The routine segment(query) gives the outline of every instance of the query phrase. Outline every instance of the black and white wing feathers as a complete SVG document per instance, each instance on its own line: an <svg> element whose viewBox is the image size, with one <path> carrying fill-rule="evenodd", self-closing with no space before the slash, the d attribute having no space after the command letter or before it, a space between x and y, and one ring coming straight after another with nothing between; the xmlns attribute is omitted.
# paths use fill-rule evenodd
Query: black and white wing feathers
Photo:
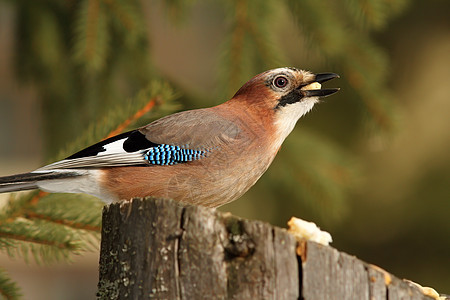
<svg viewBox="0 0 450 300"><path fill-rule="evenodd" d="M35 171L42 171L58 169L100 168L103 167L128 166L135 165L148 165L144 155L149 150L159 145L146 139L144 135L137 130L132 130L107 139L84 149L70 156L65 159L45 166Z"/></svg>
<svg viewBox="0 0 450 300"><path fill-rule="evenodd" d="M160 119L144 127L114 136L91 146L72 155L65 159L43 167L36 171L42 171L60 169L83 169L108 167L129 166L171 165L193 161L207 156L209 152L219 150L224 144L232 142L239 136L239 127L232 121L224 118L207 109L200 109L174 114Z"/></svg>

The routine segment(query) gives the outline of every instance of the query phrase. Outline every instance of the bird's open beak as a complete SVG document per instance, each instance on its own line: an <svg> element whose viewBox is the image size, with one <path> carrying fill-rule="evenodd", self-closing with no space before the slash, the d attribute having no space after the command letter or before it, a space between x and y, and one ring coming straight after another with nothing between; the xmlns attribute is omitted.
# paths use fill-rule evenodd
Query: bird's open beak
<svg viewBox="0 0 450 300"><path fill-rule="evenodd" d="M341 89L337 88L321 89L321 85L322 83L330 80L335 78L339 78L339 75L338 75L334 73L318 73L320 74L315 74L315 78L314 82L302 87L301 90L304 97L325 97L333 94L340 90Z"/></svg>

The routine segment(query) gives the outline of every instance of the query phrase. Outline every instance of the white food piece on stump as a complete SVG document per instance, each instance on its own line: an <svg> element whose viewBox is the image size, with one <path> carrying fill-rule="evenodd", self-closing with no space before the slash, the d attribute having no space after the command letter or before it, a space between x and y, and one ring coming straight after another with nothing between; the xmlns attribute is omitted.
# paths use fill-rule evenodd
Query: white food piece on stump
<svg viewBox="0 0 450 300"><path fill-rule="evenodd" d="M424 287L417 283L410 280L404 279L402 279L406 282L411 285L415 286L420 289L421 292L425 295L436 300L443 300L448 299L444 296L441 297L439 293L434 289L430 287Z"/></svg>
<svg viewBox="0 0 450 300"><path fill-rule="evenodd" d="M328 232L320 230L320 229L315 223L302 220L298 218L292 217L288 222L289 227L288 232L294 235L298 241L301 240L307 240L311 241L327 246L332 242L332 237Z"/></svg>

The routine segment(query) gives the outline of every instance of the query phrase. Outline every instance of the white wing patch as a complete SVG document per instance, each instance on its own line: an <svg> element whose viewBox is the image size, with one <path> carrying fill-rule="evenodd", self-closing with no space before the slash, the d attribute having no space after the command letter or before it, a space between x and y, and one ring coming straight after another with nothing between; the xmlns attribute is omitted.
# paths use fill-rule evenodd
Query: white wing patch
<svg viewBox="0 0 450 300"><path fill-rule="evenodd" d="M123 144L127 137L102 146L105 150L94 156L89 156L70 159L66 159L47 165L36 170L37 171L42 171L60 169L87 168L110 167L136 165L148 165L143 155L151 148L132 152L126 152L123 148Z"/></svg>
<svg viewBox="0 0 450 300"><path fill-rule="evenodd" d="M146 140L145 136L140 133L135 131L125 137L110 141L106 140L85 149L65 159L45 166L35 171L36 172L55 171L73 169L90 169L110 167L130 166L173 165L180 163L185 163L204 158L212 150L208 149L192 149L182 146L162 144L156 144L150 141Z"/></svg>
<svg viewBox="0 0 450 300"><path fill-rule="evenodd" d="M119 153L124 152L123 147L124 142L129 138L127 137L122 139L121 139L107 144L102 147L105 149L106 149L106 151L99 153L99 155L111 153Z"/></svg>

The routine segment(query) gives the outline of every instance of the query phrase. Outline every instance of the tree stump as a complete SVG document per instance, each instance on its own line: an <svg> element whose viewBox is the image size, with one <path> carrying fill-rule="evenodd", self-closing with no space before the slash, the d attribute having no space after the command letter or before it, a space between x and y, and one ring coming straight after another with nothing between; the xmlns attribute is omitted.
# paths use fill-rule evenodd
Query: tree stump
<svg viewBox="0 0 450 300"><path fill-rule="evenodd" d="M296 256L297 240L285 230L259 221L244 220L209 208L190 206L182 206L171 200L147 198L110 204L104 208L97 299L390 299L431 299L421 293L419 289L353 257L329 247L306 241L301 244L302 256Z"/></svg>

